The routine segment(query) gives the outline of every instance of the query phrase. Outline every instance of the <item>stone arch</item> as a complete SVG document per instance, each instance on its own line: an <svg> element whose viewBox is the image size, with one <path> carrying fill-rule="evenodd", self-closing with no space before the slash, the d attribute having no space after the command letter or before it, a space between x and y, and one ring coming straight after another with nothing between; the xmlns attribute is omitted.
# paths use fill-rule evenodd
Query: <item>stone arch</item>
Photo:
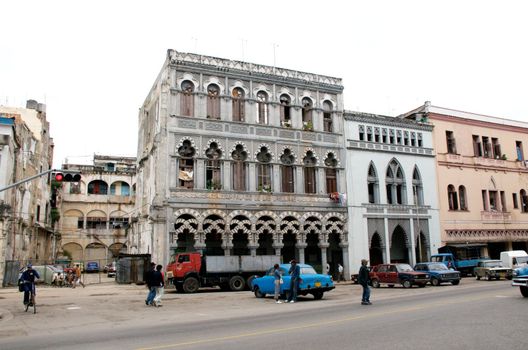
<svg viewBox="0 0 528 350"><path fill-rule="evenodd" d="M117 259L118 255L121 253L127 253L127 247L125 243L120 242L116 242L109 245L108 250L108 258L113 260Z"/></svg>
<svg viewBox="0 0 528 350"><path fill-rule="evenodd" d="M63 253L66 251L68 256L71 256L72 261L82 261L84 258L84 250L82 246L79 243L75 242L69 242L63 245L62 244L62 249Z"/></svg>
<svg viewBox="0 0 528 350"><path fill-rule="evenodd" d="M337 150L329 150L325 152L323 159L323 163L327 166L337 167L341 167L341 163L339 157L339 151ZM335 160L334 164L331 165L327 164L327 160L331 160L330 159ZM333 154L333 158L332 156Z"/></svg>
<svg viewBox="0 0 528 350"><path fill-rule="evenodd" d="M249 245L254 245L254 237L252 237L252 223L248 216L241 214L231 217L229 224L229 231L232 237L231 241L233 248L233 255L249 255Z"/></svg>
<svg viewBox="0 0 528 350"><path fill-rule="evenodd" d="M210 148L212 143L217 145L217 150L221 151L220 152L220 155L218 159L225 159L225 152L223 147L222 146L221 142L216 139L209 139L206 144L206 145L203 149L203 156L207 157L207 152Z"/></svg>
<svg viewBox="0 0 528 350"><path fill-rule="evenodd" d="M93 180L88 183L87 190L87 194L103 195L107 195L108 193L108 185L105 181L98 179L97 180Z"/></svg>
<svg viewBox="0 0 528 350"><path fill-rule="evenodd" d="M183 146L185 141L189 141L191 146L195 149L197 149L196 144L193 138L189 136L184 136L182 137L181 137L176 146L176 150Z"/></svg>
<svg viewBox="0 0 528 350"><path fill-rule="evenodd" d="M211 210L204 216L203 223L203 228L205 248L204 254L209 255L214 255L219 256L224 255L224 251L222 247L223 243L226 239L226 224L224 213L220 211L216 210Z"/></svg>
<svg viewBox="0 0 528 350"><path fill-rule="evenodd" d="M100 242L93 242L88 244L85 248L85 261L96 261L98 262L100 267L106 262L107 256L107 246Z"/></svg>
<svg viewBox="0 0 528 350"><path fill-rule="evenodd" d="M390 239L390 252L391 262L410 263L409 257L408 248L410 244L408 235L401 225L396 225L395 229L392 231Z"/></svg>
<svg viewBox="0 0 528 350"><path fill-rule="evenodd" d="M254 159L258 159L257 157L260 152L261 152L262 148L265 148L267 151L271 156L271 162L275 159L275 155L271 148L269 144L265 143L260 143L262 144L259 144L255 152L254 153Z"/></svg>
<svg viewBox="0 0 528 350"><path fill-rule="evenodd" d="M251 223L254 223L254 217L249 211L243 210L234 210L236 211L232 211L227 217L227 221L226 219L228 225L231 225L231 221L232 221L234 217L239 216L244 216L249 219Z"/></svg>
<svg viewBox="0 0 528 350"><path fill-rule="evenodd" d="M185 252L194 251L194 243L200 238L198 237L199 231L199 222L196 217L190 214L186 213L178 216L174 223L174 233L175 237L173 238L177 244L177 252Z"/></svg>
<svg viewBox="0 0 528 350"><path fill-rule="evenodd" d="M119 181L114 181L110 186L110 195L129 196L130 196L131 192L130 193L131 188L130 183L129 185L126 181L118 180Z"/></svg>
<svg viewBox="0 0 528 350"><path fill-rule="evenodd" d="M71 209L65 211L62 217L61 223L62 227L62 230L67 231L75 231L79 228L84 228L84 214L82 211L75 209ZM80 223L80 227L79 226Z"/></svg>
<svg viewBox="0 0 528 350"><path fill-rule="evenodd" d="M287 214L292 212L282 213L281 215L279 240L283 245L281 249L281 254L283 258L283 261L288 261L299 258L295 255L297 254L296 245L300 239L300 223L298 219L299 215L295 212L295 216Z"/></svg>
<svg viewBox="0 0 528 350"><path fill-rule="evenodd" d="M277 229L277 224L278 220L275 214L271 212L260 212L255 215L256 219L257 217L255 228L255 242L257 246L256 255L274 255L274 240Z"/></svg>
<svg viewBox="0 0 528 350"><path fill-rule="evenodd" d="M217 85L217 86L219 89L220 94L225 94L225 87L218 77L214 76L210 76L205 82L204 80L204 85L205 87L209 87L209 85Z"/></svg>
<svg viewBox="0 0 528 350"><path fill-rule="evenodd" d="M311 151L312 156L315 158L315 162L314 166L316 166L320 164L320 161L318 156L314 149L310 147L306 147L304 150L303 156L302 159L303 159L310 155L309 154Z"/></svg>
<svg viewBox="0 0 528 350"><path fill-rule="evenodd" d="M248 147L245 142L241 141L235 141L229 151L229 155L231 158L231 154L236 150L238 145L242 146L242 150L247 153L247 158L244 160L246 161L250 160L250 153L248 149Z"/></svg>
<svg viewBox="0 0 528 350"><path fill-rule="evenodd" d="M322 215L318 213L313 212L311 213L306 213L302 218L302 241L305 245L305 262L313 266L318 270L321 268L322 258L321 244L324 238L322 220Z"/></svg>
<svg viewBox="0 0 528 350"><path fill-rule="evenodd" d="M257 211L254 215L255 218L259 218L263 216L267 216L271 217L274 221L276 223L278 223L280 220L279 216L273 211L259 211L258 213Z"/></svg>
<svg viewBox="0 0 528 350"><path fill-rule="evenodd" d="M209 216L214 215L215 215L225 220L227 219L227 215L224 211L216 209L210 209L200 213L202 214L198 216L202 221Z"/></svg>
<svg viewBox="0 0 528 350"><path fill-rule="evenodd" d="M384 245L382 240L382 236L376 231L372 235L369 246L369 255L370 265L373 266L383 263L383 251Z"/></svg>

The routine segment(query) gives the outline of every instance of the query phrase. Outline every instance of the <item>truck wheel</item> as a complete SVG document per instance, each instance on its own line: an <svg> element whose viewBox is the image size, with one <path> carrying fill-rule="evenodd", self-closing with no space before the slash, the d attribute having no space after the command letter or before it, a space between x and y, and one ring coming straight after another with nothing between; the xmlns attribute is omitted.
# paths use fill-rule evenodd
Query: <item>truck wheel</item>
<svg viewBox="0 0 528 350"><path fill-rule="evenodd" d="M245 281L243 277L239 276L233 276L229 281L229 285L231 290L234 291L243 291L245 287Z"/></svg>
<svg viewBox="0 0 528 350"><path fill-rule="evenodd" d="M476 275L476 279L479 280L480 280L481 277L477 274Z"/></svg>
<svg viewBox="0 0 528 350"><path fill-rule="evenodd" d="M323 298L324 292L318 291L313 293L312 293L314 297L314 300L319 300Z"/></svg>
<svg viewBox="0 0 528 350"><path fill-rule="evenodd" d="M402 286L405 288L411 288L412 285L410 281L408 280L406 280L402 282Z"/></svg>
<svg viewBox="0 0 528 350"><path fill-rule="evenodd" d="M524 297L528 297L528 287L524 286L520 286L520 291L523 296Z"/></svg>
<svg viewBox="0 0 528 350"><path fill-rule="evenodd" d="M185 293L194 293L198 291L200 285L198 279L197 279L193 277L189 277L184 281L183 286L182 286Z"/></svg>
<svg viewBox="0 0 528 350"><path fill-rule="evenodd" d="M379 280L375 279L374 278L371 282L373 288L379 288L380 286Z"/></svg>
<svg viewBox="0 0 528 350"><path fill-rule="evenodd" d="M255 286L254 293L256 298L263 298L267 295L263 293L262 293L259 288L258 285L256 288Z"/></svg>
<svg viewBox="0 0 528 350"><path fill-rule="evenodd" d="M440 282L438 278L432 278L431 280L431 284L434 286L439 286Z"/></svg>

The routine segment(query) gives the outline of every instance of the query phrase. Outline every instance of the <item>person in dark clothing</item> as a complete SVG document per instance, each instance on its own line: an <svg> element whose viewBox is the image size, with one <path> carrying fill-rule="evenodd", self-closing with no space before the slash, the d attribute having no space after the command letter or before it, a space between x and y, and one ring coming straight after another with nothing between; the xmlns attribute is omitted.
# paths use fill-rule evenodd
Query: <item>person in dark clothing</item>
<svg viewBox="0 0 528 350"><path fill-rule="evenodd" d="M151 305L156 295L156 287L153 283L153 273L155 272L156 264L153 262L151 262L149 271L145 274L145 281L149 292L145 301L146 305Z"/></svg>
<svg viewBox="0 0 528 350"><path fill-rule="evenodd" d="M153 271L152 276L152 283L154 287L156 293L155 294L154 300L152 301L152 305L156 307L162 306L161 305L161 298L163 294L164 288L164 278L162 270L162 265L157 265L155 271Z"/></svg>
<svg viewBox="0 0 528 350"><path fill-rule="evenodd" d="M289 270L289 273L291 277L290 282L290 291L287 302L293 303L297 301L297 296L298 286L300 279L300 268L297 264L296 260L292 260L291 262L291 266Z"/></svg>
<svg viewBox="0 0 528 350"><path fill-rule="evenodd" d="M26 270L22 274L20 278L21 282L23 285L24 297L23 301L24 305L30 304L30 294L32 290L35 295L36 293L35 284L35 280L39 279L40 277L37 271L32 268L32 264L28 264Z"/></svg>
<svg viewBox="0 0 528 350"><path fill-rule="evenodd" d="M369 270L367 266L368 260L362 258L361 262L361 266L359 270L358 279L358 283L362 286L363 290L362 299L361 305L371 305L370 298L370 289L368 284L369 282Z"/></svg>

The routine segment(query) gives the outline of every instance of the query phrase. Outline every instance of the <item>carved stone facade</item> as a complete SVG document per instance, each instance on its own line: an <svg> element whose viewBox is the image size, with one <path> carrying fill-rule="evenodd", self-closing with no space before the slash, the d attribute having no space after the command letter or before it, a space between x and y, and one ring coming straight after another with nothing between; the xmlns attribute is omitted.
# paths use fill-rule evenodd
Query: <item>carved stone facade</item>
<svg viewBox="0 0 528 350"><path fill-rule="evenodd" d="M277 254L277 260L287 261L294 258L315 265L319 270L329 262L336 267L339 262L348 270L348 238L346 232L347 213L343 201L335 203L340 194L345 192L343 120L342 84L341 79L308 73L169 50L160 74L140 110L139 119L137 202L137 223L134 228L133 253L152 253L154 261L166 264L174 251L193 250L212 255L249 254Z"/></svg>

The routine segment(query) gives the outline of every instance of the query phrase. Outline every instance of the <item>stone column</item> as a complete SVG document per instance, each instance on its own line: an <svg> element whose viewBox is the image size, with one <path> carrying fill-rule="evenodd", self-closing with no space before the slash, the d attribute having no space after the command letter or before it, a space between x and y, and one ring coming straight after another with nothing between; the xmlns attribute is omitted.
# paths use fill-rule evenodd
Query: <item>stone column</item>
<svg viewBox="0 0 528 350"><path fill-rule="evenodd" d="M349 261L348 246L349 246L348 242L344 242L339 244L339 245L342 249L342 255L344 271L343 272L345 280L350 280L351 273L349 269ZM327 264L323 265L326 266L326 265Z"/></svg>
<svg viewBox="0 0 528 350"><path fill-rule="evenodd" d="M325 169L323 168L316 168L316 192L317 194L321 194L326 193L326 192Z"/></svg>
<svg viewBox="0 0 528 350"><path fill-rule="evenodd" d="M385 263L389 263L388 259L387 261L387 257L386 246L384 245L380 245L380 248L382 252L382 262Z"/></svg>
<svg viewBox="0 0 528 350"><path fill-rule="evenodd" d="M274 242L272 246L275 250L275 255L279 257L281 257L281 249L283 248L284 244L282 243L278 243Z"/></svg>
<svg viewBox="0 0 528 350"><path fill-rule="evenodd" d="M414 226L414 220L411 216L410 220L410 246L411 254L409 254L410 262L411 266L414 266L416 263L416 256ZM411 213L412 215L412 209L410 209Z"/></svg>
<svg viewBox="0 0 528 350"><path fill-rule="evenodd" d="M281 182L280 169L280 165L278 164L273 164L273 187L272 189L274 193L278 193L281 192Z"/></svg>
<svg viewBox="0 0 528 350"><path fill-rule="evenodd" d="M196 168L194 172L194 188L199 189L204 189L205 187L205 160L203 159L197 159L196 162Z"/></svg>
<svg viewBox="0 0 528 350"><path fill-rule="evenodd" d="M256 164L254 163L249 163L248 168L248 190L254 192L257 190L256 187Z"/></svg>
<svg viewBox="0 0 528 350"><path fill-rule="evenodd" d="M297 166L295 169L296 174L295 183L295 193L305 193L304 188L304 180L303 167L301 166Z"/></svg>
<svg viewBox="0 0 528 350"><path fill-rule="evenodd" d="M296 243L295 247L298 249L299 261L299 262L304 264L305 262L305 256L304 251L305 253L305 248L307 247L307 243Z"/></svg>
<svg viewBox="0 0 528 350"><path fill-rule="evenodd" d="M386 217L387 213L387 209L384 209L384 238L386 243L385 244L385 255L386 263L390 263L391 259L390 254L390 238L388 230L388 218Z"/></svg>
<svg viewBox="0 0 528 350"><path fill-rule="evenodd" d="M224 255L226 256L230 256L231 254L231 250L233 247L231 236L229 233L226 233L224 239L223 237L222 247L224 250Z"/></svg>
<svg viewBox="0 0 528 350"><path fill-rule="evenodd" d="M318 246L321 250L321 260L323 272L325 269L328 261L327 256L327 248L329 247L329 243L325 243L319 243Z"/></svg>
<svg viewBox="0 0 528 350"><path fill-rule="evenodd" d="M222 165L223 167L222 185L222 189L227 191L231 190L231 183L232 179L231 172L231 162L227 161L223 161Z"/></svg>

